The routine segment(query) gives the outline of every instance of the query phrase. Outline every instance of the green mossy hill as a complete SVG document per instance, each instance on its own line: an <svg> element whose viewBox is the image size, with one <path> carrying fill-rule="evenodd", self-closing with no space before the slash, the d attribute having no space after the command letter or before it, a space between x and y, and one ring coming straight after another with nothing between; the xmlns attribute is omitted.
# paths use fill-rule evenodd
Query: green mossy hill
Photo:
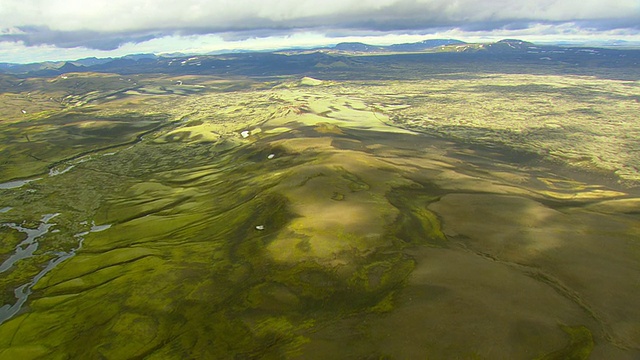
<svg viewBox="0 0 640 360"><path fill-rule="evenodd" d="M83 81L89 74L52 79L33 100L28 93L0 93L11 109L0 108L0 182L17 178L38 179L16 188L0 189L0 224L16 224L34 231L50 216L47 231L37 238L38 251L1 274L0 307L16 303L15 290L23 286L31 292L19 313L0 324L0 359L135 359L452 358L520 358L546 354L539 359L586 359L595 350L609 355L609 342L637 349L637 341L632 338L638 318L635 304L637 205L631 194L558 175L544 163L521 157L532 146L549 149L547 156L585 159L592 149L584 137L602 118L590 108L593 96L618 123L607 128L598 146L615 163L621 153L633 164L633 151L611 151L617 138L620 149L633 149L632 108L637 85L604 80L534 75L474 74L458 73L414 81L366 80L336 82L297 77L254 80L206 77L132 76L132 81L115 75ZM0 225L0 259L7 259L25 235ZM586 325L556 329L558 321ZM562 114L571 114L572 127L567 127ZM55 104L39 104L45 98L59 99ZM601 319L622 324L610 329ZM77 89L68 88L67 80L80 83ZM603 97L596 89L613 93ZM25 81L31 90L36 80Z"/></svg>
<svg viewBox="0 0 640 360"><path fill-rule="evenodd" d="M446 238L442 231L440 222L436 215L426 208L429 204L439 199L438 195L439 191L431 194L417 187L396 188L386 195L392 205L401 210L399 215L395 222L391 228L391 234L403 242L409 244L422 244L427 243L432 246L442 246L446 245Z"/></svg>
<svg viewBox="0 0 640 360"><path fill-rule="evenodd" d="M563 348L538 358L535 360L585 360L589 358L594 346L594 343L592 335L588 328L581 326L576 326L572 327L563 325L561 328L570 337L569 344Z"/></svg>
<svg viewBox="0 0 640 360"><path fill-rule="evenodd" d="M303 86L315 86L322 85L323 83L323 81L309 77L303 77L300 81L300 85Z"/></svg>
<svg viewBox="0 0 640 360"><path fill-rule="evenodd" d="M94 171L104 163L126 179L117 192L110 193L94 212L97 223L113 225L108 230L87 234L84 249L39 281L30 308L37 314L24 323L25 313L0 326L0 348L27 356L40 350L27 346L34 342L41 344L55 357L119 358L126 356L157 358L180 358L189 357L223 359L238 356L269 358L287 358L301 354L311 332L317 326L345 316L393 311L393 299L414 267L413 260L392 247L335 254L350 261L350 266L331 266L327 259L309 259L284 263L274 259L267 249L282 230L298 217L288 197L274 190L277 185L292 183L294 189L300 189L300 184L287 178L296 178L303 167L326 158L309 152L296 153L277 145L259 144L238 147L217 157L207 157L211 148L200 145L187 147L193 156L166 163L165 154L177 145L168 143L139 147L145 156L132 157L128 151L96 159L76 171ZM370 180L342 166L332 166L333 177L345 188L340 191L367 199L372 188ZM317 200L312 186L298 190L298 199ZM339 241L360 241L356 235L345 233ZM145 166L145 176L132 178L126 175L140 173ZM268 155L277 153L277 157L269 160ZM41 329L58 329L52 333Z"/></svg>

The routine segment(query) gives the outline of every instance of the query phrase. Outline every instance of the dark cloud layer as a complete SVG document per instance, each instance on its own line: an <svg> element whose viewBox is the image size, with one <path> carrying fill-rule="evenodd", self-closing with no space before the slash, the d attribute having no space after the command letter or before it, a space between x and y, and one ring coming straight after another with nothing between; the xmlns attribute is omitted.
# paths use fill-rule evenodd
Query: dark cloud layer
<svg viewBox="0 0 640 360"><path fill-rule="evenodd" d="M266 0L260 1L190 0L176 1L162 0L138 2L119 0L96 0L89 2L74 0L3 0L0 4L0 41L19 41L29 46L47 44L68 48L81 46L101 50L113 50L125 43L138 43L158 37L176 35L221 34L224 39L232 40L279 35L306 30L337 33L365 31L388 32L432 31L455 28L467 31L517 30L525 29L537 24L571 24L582 29L604 30L619 29L640 33L640 2L636 0L617 0L615 6L599 0L541 0L537 1L495 0L328 0L321 2L305 0Z"/></svg>
<svg viewBox="0 0 640 360"><path fill-rule="evenodd" d="M26 46L34 46L44 44L48 44L63 48L72 48L80 46L100 50L112 50L116 49L125 43L137 43L149 40L155 38L158 34L152 34L102 33L94 31L60 31L52 30L46 27L38 27L29 26L25 27L17 28L18 32L14 34L0 35L0 41L11 41L15 42L19 41L23 42Z"/></svg>

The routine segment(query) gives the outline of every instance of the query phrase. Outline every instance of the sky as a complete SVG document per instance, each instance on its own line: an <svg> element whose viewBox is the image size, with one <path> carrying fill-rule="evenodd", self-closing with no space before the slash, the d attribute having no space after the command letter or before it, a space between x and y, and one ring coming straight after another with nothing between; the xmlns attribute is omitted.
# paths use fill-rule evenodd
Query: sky
<svg viewBox="0 0 640 360"><path fill-rule="evenodd" d="M70 60L88 57L112 57L135 53L202 53L239 50L273 50L292 47L305 48L333 45L340 42L357 41L378 45L413 42L437 38L453 38L470 42L496 41L505 38L515 38L535 42L603 43L608 41L621 40L640 44L640 0L350 0L51 0L0 0L0 62L28 63L32 62Z"/></svg>

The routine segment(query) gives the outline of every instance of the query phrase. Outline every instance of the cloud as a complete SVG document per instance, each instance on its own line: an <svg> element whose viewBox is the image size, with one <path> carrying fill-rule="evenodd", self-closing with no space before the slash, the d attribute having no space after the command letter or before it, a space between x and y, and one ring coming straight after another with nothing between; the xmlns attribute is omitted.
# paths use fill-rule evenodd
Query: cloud
<svg viewBox="0 0 640 360"><path fill-rule="evenodd" d="M116 49L125 43L138 43L150 40L157 36L153 34L136 34L102 33L88 30L70 31L60 31L52 30L46 27L25 26L14 29L5 33L0 33L0 41L20 42L28 46L33 46L45 44L54 45L58 47L65 48L83 47L101 50L111 50Z"/></svg>
<svg viewBox="0 0 640 360"><path fill-rule="evenodd" d="M487 31L497 29L521 29L537 23L571 23L579 26L602 30L625 28L637 29L640 22L640 2L636 0L616 0L615 5L599 0L581 0L579 4L572 0L541 0L535 1L487 0L326 0L321 3L314 0L237 0L233 1L223 0L154 0L92 0L3 0L0 4L0 22L5 28L0 33L0 41L20 41L29 46L48 44L66 48L80 46L104 50L114 49L126 43L138 43L156 37L219 34L229 39L251 38L303 31L367 31L390 32L458 28L473 31ZM12 34L6 29L14 29Z"/></svg>

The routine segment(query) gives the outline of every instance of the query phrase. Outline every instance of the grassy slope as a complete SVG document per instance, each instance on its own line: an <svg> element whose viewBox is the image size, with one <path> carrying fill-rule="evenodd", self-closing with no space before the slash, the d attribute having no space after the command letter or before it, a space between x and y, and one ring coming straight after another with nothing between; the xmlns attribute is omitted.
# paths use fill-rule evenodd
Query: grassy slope
<svg viewBox="0 0 640 360"><path fill-rule="evenodd" d="M291 81L271 89L273 85L239 81L240 92L227 82L201 78L188 96L172 87L178 79L138 78L134 89L116 86L103 91L105 96L18 121L5 119L3 136L20 138L16 129L29 127L37 140L6 142L4 161L23 161L7 179L38 174L59 160L107 145L125 143L153 126L179 120L147 135L141 142L98 152L57 166L76 166L66 173L3 192L3 206L13 206L0 220L34 226L42 214L61 212L54 222L59 232L46 234L35 257L3 279L7 292L35 274L55 250L68 250L78 245L74 235L87 230L92 222L113 227L87 235L82 251L40 280L25 312L0 326L2 357L70 357L228 358L235 356L270 358L344 356L347 349L353 357L471 357L552 358L571 353L580 359L592 351L591 335L596 339L595 353L622 358L638 353L636 294L631 283L638 273L637 222L638 202L633 198L620 203L623 192L554 175L545 166L501 161L505 154L471 149L386 125L396 123L431 130L423 121L436 111L424 108L447 100L438 110L458 114L458 123L471 109L502 116L488 123L483 112L468 118L464 132L478 127L487 134L505 134L522 109L545 99L556 99L555 92L590 88L593 79L501 76L492 79L377 83L326 83L310 87ZM555 121L561 121L571 109L584 107L588 100L611 106L609 97L635 91L635 85L611 81L608 92L569 97ZM437 132L470 141L452 123ZM40 145L49 149L45 161L28 158ZM600 257L603 235L607 237L609 256ZM608 294L619 293L612 312ZM506 135L492 141L512 145ZM473 98L475 106L458 105ZM628 116L628 109L620 107L620 116ZM6 248L16 242L11 233Z"/></svg>

